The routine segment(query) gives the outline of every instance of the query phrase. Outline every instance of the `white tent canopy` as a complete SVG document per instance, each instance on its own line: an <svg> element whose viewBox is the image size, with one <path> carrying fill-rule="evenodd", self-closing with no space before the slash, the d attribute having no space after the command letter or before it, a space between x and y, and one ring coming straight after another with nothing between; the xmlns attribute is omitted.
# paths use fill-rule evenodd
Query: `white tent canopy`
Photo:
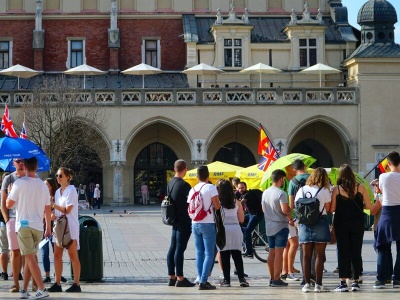
<svg viewBox="0 0 400 300"><path fill-rule="evenodd" d="M259 74L260 88L262 87L262 74L272 74L280 72L282 72L282 70L278 69L262 63L258 63L258 64L251 66L240 71L240 73L244 73Z"/></svg>
<svg viewBox="0 0 400 300"><path fill-rule="evenodd" d="M163 71L157 68L151 66L144 63L140 63L142 64L137 65L123 71L122 72L123 74L130 75L142 75L142 88L144 88L144 75L149 75L156 74L164 72Z"/></svg>
<svg viewBox="0 0 400 300"><path fill-rule="evenodd" d="M215 75L223 72L223 71L219 69L212 66L208 65L204 63L201 63L197 65L183 71L181 72L189 75L201 75L202 77L202 87L204 87L204 75Z"/></svg>
<svg viewBox="0 0 400 300"><path fill-rule="evenodd" d="M42 72L37 71L21 65L19 64L18 64L3 70L1 72L0 70L0 75L14 76L17 77L18 83L18 89L20 88L19 83L19 78L30 78L37 75L41 73Z"/></svg>
<svg viewBox="0 0 400 300"><path fill-rule="evenodd" d="M315 74L319 74L320 87L322 87L322 74L331 74L340 73L341 71L332 67L326 65L321 63L319 63L317 64L312 66L301 71L300 73Z"/></svg>
<svg viewBox="0 0 400 300"><path fill-rule="evenodd" d="M93 76L105 74L106 72L90 66L86 64L82 64L82 65L76 67L68 70L64 72L65 74L72 75L82 75L84 76L83 87L85 90L85 79L86 75Z"/></svg>

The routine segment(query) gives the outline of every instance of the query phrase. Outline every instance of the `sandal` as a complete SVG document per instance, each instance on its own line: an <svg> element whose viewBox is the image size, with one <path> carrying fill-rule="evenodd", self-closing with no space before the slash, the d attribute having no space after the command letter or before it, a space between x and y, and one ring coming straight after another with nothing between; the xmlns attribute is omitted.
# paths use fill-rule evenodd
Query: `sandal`
<svg viewBox="0 0 400 300"><path fill-rule="evenodd" d="M9 292L14 293L19 292L19 287L18 287L14 285L9 289Z"/></svg>

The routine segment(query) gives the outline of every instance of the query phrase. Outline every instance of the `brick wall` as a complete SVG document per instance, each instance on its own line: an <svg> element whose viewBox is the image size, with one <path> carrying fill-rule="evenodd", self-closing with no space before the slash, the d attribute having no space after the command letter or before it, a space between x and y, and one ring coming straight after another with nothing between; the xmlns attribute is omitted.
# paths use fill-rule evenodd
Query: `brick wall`
<svg viewBox="0 0 400 300"><path fill-rule="evenodd" d="M4 20L0 22L0 36L3 37L12 38L13 42L13 55L12 53L13 61L13 65L20 64L30 68L34 68L34 58L32 46L33 40L33 30L35 25L34 20Z"/></svg>
<svg viewBox="0 0 400 300"><path fill-rule="evenodd" d="M43 71L65 71L68 49L67 37L86 37L86 60L88 64L102 70L107 70L114 67L117 59L120 71L141 63L141 46L143 37L161 37L161 58L163 70L182 70L185 65L185 43L179 35L183 33L182 20L119 20L118 24L120 31L121 46L118 57L109 51L108 44L108 36L109 20L77 20L43 20L43 27L45 31L43 55ZM34 21L0 21L1 37L13 37L14 44L13 55L13 64L19 63L32 68L35 67L32 45ZM36 67L41 64L41 62L36 62Z"/></svg>

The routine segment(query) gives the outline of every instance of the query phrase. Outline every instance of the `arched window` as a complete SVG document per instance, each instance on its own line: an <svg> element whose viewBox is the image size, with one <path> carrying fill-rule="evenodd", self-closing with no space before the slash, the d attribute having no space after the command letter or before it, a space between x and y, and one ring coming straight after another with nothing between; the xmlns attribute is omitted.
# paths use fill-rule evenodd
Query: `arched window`
<svg viewBox="0 0 400 300"><path fill-rule="evenodd" d="M134 181L135 203L140 203L141 199L140 187L142 182L145 182L149 189L150 197L150 202L155 202L159 201L160 189L165 192L165 188L169 180L173 175L173 168L174 162L178 159L175 153L170 148L163 144L159 143L153 143L143 149L136 158L134 172Z"/></svg>
<svg viewBox="0 0 400 300"><path fill-rule="evenodd" d="M254 157L249 149L241 144L236 142L234 142L225 145L218 151L213 160L214 161L219 161L239 166L243 167L247 167L256 164Z"/></svg>

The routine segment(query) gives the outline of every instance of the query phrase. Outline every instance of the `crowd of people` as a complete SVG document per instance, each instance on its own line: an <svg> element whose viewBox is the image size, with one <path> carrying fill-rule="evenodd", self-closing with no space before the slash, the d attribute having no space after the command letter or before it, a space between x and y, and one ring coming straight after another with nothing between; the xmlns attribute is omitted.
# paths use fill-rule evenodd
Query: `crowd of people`
<svg viewBox="0 0 400 300"><path fill-rule="evenodd" d="M334 230L337 242L337 254L339 282L334 292L359 291L362 280L362 251L364 232L364 210L368 210L375 216L374 229L375 242L374 246L377 254L377 279L373 287L378 289L390 284L394 288L400 288L400 154L392 151L387 157L390 172L382 174L370 183L374 189L374 202L370 197L366 186L357 182L353 171L349 165L344 164L339 168L336 182L331 182L325 168L316 168L309 175L302 160L296 160L284 170L274 170L271 175L271 185L260 195L261 191L248 190L246 183L236 178L230 180L218 180L214 186L209 180L208 166L200 166L197 170L198 183L192 188L183 179L187 170L186 162L182 160L176 161L174 166L175 176L168 185L170 196L176 207L177 218L172 228L171 242L167 257L169 286L184 287L194 287L197 283L199 290L212 290L217 287L208 281L216 258L222 271L220 287L231 287L230 257L234 262L236 274L241 287L249 287L243 265L243 259L253 258L251 234L258 224L264 220L269 247L267 267L270 276L269 287L286 287L288 280L300 280L298 272L294 267L294 260L299 246L303 278L301 292L325 292L330 291L323 284L324 263L326 259L325 250L327 245L331 240L331 225ZM193 284L183 274L184 253L193 232L196 260L197 278ZM318 210L316 220L308 222L296 219L296 208L307 197L317 199ZM225 242L223 247L216 247L216 228L214 215L217 211L222 215L225 228ZM199 219L188 213L188 205L197 194L201 195L205 216ZM396 262L392 260L391 243L396 242Z"/></svg>
<svg viewBox="0 0 400 300"><path fill-rule="evenodd" d="M80 264L78 256L79 244L78 199L78 191L71 183L73 176L73 171L63 167L59 168L56 174L56 178L48 178L44 181L37 177L38 161L33 157L28 159L14 159L13 164L16 171L10 174L3 174L1 189L1 229L0 233L1 267L1 280L8 280L7 266L10 252L10 257L13 281L13 285L9 291L13 293L20 292L20 299L36 299L48 297L49 293L62 291L61 282L67 282L62 275L62 257L64 249L53 242L52 223L58 216L65 215L68 221L72 242L67 249L74 274L74 282L65 292L81 292L80 283ZM49 288L45 288L44 283L51 283L50 272L49 245L50 243L54 252L55 283ZM41 249L45 274L45 279L42 278L36 255L39 247L39 242L49 239ZM32 296L28 291L28 287L32 278ZM21 288L20 280L24 280Z"/></svg>

